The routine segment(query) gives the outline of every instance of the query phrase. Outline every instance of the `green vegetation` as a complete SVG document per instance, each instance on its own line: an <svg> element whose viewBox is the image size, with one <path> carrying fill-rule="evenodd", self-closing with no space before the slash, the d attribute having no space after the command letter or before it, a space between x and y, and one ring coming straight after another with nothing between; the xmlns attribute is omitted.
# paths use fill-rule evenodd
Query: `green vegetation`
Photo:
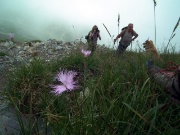
<svg viewBox="0 0 180 135"><path fill-rule="evenodd" d="M42 118L46 119L46 123L51 130L51 135L86 135L84 134L91 135L95 134L102 135L131 134L135 135L148 134L156 134L175 135L180 132L179 117L180 119L180 107L175 105L169 106L165 112L158 108L164 103L168 101L168 95L163 91L164 89L149 78L145 64L149 59L144 53L130 52L126 52L123 56L119 57L115 56L113 51L110 50L106 52L97 52L85 59L81 52L72 52L69 56L62 59L58 59L50 62L46 62L42 60L34 60L28 65L22 65L10 73L8 79L7 88L5 93L7 98L14 107L17 113L21 127L22 133L27 135L32 133L32 126L36 126L32 123L31 128L25 128L18 114L29 114L34 115L38 113ZM59 96L52 94L50 85L56 83L54 78L58 71L62 71L62 69L72 70L78 73L77 77L75 78L78 82L79 88L70 92L65 92ZM174 54L163 54L162 57L165 62L172 61L180 65L180 54ZM155 61L155 64L162 67L165 67L165 63Z"/></svg>
<svg viewBox="0 0 180 135"><path fill-rule="evenodd" d="M6 56L7 54L3 52L0 52L0 56Z"/></svg>

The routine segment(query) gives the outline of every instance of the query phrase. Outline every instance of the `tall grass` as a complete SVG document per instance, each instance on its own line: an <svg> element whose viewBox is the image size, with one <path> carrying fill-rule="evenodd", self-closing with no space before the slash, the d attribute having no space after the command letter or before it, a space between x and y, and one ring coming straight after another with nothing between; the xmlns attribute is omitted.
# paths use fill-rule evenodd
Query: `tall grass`
<svg viewBox="0 0 180 135"><path fill-rule="evenodd" d="M178 27L180 22L180 18L179 18L175 26L174 27L174 28L170 37L168 43L166 47L166 53L168 48L169 47L170 41L174 38L176 34L174 33L175 31Z"/></svg>
<svg viewBox="0 0 180 135"><path fill-rule="evenodd" d="M155 10L156 4L157 6L156 0L153 0L154 4L154 23L155 35L155 47L156 45L156 15Z"/></svg>
<svg viewBox="0 0 180 135"><path fill-rule="evenodd" d="M161 104L167 102L169 96L164 93L163 87L157 84L149 78L145 64L148 59L143 53L127 52L121 57L116 56L113 51L109 50L106 52L98 51L86 59L87 68L86 77L83 77L84 71L84 56L79 52L73 52L67 57L61 60L58 59L47 63L41 60L35 60L29 65L23 65L19 67L9 75L9 79L6 92L9 101L17 106L19 112L23 114L34 114L39 113L41 117L46 119L52 135L68 135L72 134L77 135L89 135L93 134L104 135L131 134L135 135L146 134L171 134L178 135L180 127L179 123L180 113L179 115L180 107L178 106L172 105L165 111L161 111L159 108ZM56 96L50 93L51 89L48 85L55 83L54 77L57 72L62 69L73 70L78 73L77 79L80 89L69 92L64 92L61 96ZM180 54L166 54L162 56L165 61L172 59L179 64ZM155 60L155 64L163 67L166 65ZM36 134L40 134L40 132L36 132Z"/></svg>

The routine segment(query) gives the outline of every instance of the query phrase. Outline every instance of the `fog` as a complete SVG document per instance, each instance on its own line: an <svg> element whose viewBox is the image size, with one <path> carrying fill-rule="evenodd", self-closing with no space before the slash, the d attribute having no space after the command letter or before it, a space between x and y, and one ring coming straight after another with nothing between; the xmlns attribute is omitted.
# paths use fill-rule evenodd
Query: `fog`
<svg viewBox="0 0 180 135"><path fill-rule="evenodd" d="M90 31L93 25L98 25L102 39L102 40L97 42L100 44L104 44L107 46L113 45L112 39L117 36L119 30L120 33L122 27L127 26L129 22L134 24L134 30L140 35L133 43L133 48L137 47L136 45L137 40L141 44L148 38L155 42L154 15L154 5L153 0L125 0L127 1L119 0L74 0L0 0L0 39L7 38L9 33L15 33L15 41L28 41L36 39L40 40L45 41L49 39L54 39L66 41L73 41L77 39L81 39L85 42L84 36ZM179 10L180 1L176 0L172 1L170 0L166 0L166 4L163 0L158 0L155 8L156 26L156 44L158 49L162 49L162 47L166 46L176 23L179 18L180 8ZM177 28L176 35L172 40L171 44L177 48L176 51L179 51L180 39L180 28ZM111 38L103 25L103 22L108 29L112 37ZM120 23L118 29L118 14L120 14Z"/></svg>

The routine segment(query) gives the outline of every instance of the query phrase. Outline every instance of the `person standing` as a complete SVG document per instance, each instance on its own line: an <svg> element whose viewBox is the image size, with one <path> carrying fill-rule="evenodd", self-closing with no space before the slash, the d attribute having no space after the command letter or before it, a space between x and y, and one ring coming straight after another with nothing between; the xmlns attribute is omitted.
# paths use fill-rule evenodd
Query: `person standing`
<svg viewBox="0 0 180 135"><path fill-rule="evenodd" d="M94 52L96 49L98 37L101 41L101 39L100 32L97 26L95 24L92 29L89 33L88 40L88 50L91 50L89 51Z"/></svg>
<svg viewBox="0 0 180 135"><path fill-rule="evenodd" d="M116 41L118 38L122 38L121 39L119 43L119 47L118 45L117 51L118 55L122 54L127 48L131 43L133 41L138 37L138 35L133 29L133 24L131 23L129 23L129 25L123 29L122 28L122 32L119 34L117 36L114 40L114 45Z"/></svg>

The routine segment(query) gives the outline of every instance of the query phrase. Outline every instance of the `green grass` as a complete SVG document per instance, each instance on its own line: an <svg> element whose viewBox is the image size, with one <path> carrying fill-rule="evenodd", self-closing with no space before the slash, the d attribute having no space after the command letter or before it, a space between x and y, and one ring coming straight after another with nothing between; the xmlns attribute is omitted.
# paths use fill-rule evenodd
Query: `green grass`
<svg viewBox="0 0 180 135"><path fill-rule="evenodd" d="M0 52L0 56L6 56L7 54L3 52Z"/></svg>
<svg viewBox="0 0 180 135"><path fill-rule="evenodd" d="M166 111L161 111L159 108L160 105L168 101L168 95L163 92L163 87L157 84L149 78L145 64L148 59L143 53L127 52L121 57L115 56L113 51L109 50L108 52L96 52L91 56L85 59L81 53L82 52L73 52L67 57L49 62L45 62L42 60L35 60L28 65L22 65L10 73L6 92L7 98L13 106L17 106L16 111L25 114L33 114L40 113L42 117L46 119L52 135L87 135L92 135L94 134L103 135L134 134L132 135L157 134L177 135L180 130L179 120L180 114L179 115L180 107L175 105L170 106ZM50 84L54 84L53 79L57 72L63 69L73 70L78 73L77 79L79 85L79 89L69 92L64 92L61 96L56 96L51 93ZM180 58L180 54L163 54L162 57L165 62L172 60L179 65ZM165 63L155 61L155 64L162 67L165 67ZM26 133L23 129L22 134L30 134L31 132ZM88 90L89 94L85 94L85 89ZM83 91L84 97L80 96ZM86 62L87 67L84 66Z"/></svg>

